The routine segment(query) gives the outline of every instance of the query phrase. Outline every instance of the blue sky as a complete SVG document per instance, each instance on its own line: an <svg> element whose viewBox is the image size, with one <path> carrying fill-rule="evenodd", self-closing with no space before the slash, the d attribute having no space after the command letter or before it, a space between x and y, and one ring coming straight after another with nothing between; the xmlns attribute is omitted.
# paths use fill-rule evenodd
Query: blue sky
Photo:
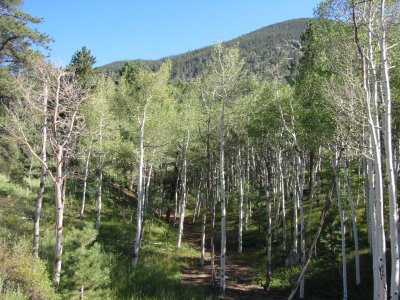
<svg viewBox="0 0 400 300"><path fill-rule="evenodd" d="M289 19L313 16L313 10L321 0L141 0L26 0L22 10L45 20L38 29L50 35L55 41L51 45L51 60L59 64L68 64L74 52L85 45L97 59L97 66L119 60L130 59L158 59L166 56L178 54L231 39L268 25Z"/></svg>

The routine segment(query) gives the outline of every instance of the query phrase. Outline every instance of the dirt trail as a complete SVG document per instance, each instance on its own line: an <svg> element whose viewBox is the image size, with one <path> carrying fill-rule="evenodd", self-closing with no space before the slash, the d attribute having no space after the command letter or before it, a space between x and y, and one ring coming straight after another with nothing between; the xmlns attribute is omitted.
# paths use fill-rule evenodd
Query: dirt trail
<svg viewBox="0 0 400 300"><path fill-rule="evenodd" d="M258 280L257 275L248 265L248 263L242 258L237 258L236 252L227 245L226 276L226 289L225 296L221 299L284 299L283 295L273 295L269 292L265 292L261 286L256 284ZM204 266L201 266L200 263L187 267L181 269L182 274L181 277L183 282L188 285L197 286L210 287L211 279L211 269L210 254L208 253ZM200 248L201 235L200 226L193 225L191 220L185 221L183 240L193 245L196 249ZM216 273L217 285L219 285L219 256L216 256L215 265L216 263Z"/></svg>

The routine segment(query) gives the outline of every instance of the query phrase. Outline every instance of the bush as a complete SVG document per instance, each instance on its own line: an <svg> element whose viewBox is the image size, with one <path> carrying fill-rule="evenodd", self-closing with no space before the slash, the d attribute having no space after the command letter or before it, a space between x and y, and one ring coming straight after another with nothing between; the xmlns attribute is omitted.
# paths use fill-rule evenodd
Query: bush
<svg viewBox="0 0 400 300"><path fill-rule="evenodd" d="M8 242L4 240L0 241L0 278L2 278L2 290L1 295L11 295L15 293L24 295L30 299L57 299L58 297L54 289L53 289L47 272L45 263L40 258L34 258L31 253L32 249L31 243L26 238L22 238L15 242Z"/></svg>

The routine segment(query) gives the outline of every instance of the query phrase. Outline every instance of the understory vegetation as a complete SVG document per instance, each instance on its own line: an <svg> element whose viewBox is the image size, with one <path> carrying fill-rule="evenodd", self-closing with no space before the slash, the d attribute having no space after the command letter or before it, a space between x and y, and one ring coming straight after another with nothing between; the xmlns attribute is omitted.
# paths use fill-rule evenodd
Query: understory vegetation
<svg viewBox="0 0 400 300"><path fill-rule="evenodd" d="M127 61L117 70L93 68L97 58L85 47L76 51L67 67L57 67L35 49L47 49L51 38L33 28L42 21L21 11L21 0L0 1L0 101L0 299L319 299L398 299L400 272L399 258L398 185L400 174L400 97L399 1L321 1L316 11L316 18L285 22L230 42L178 57L150 63ZM260 41L268 42L269 47L261 51Z"/></svg>

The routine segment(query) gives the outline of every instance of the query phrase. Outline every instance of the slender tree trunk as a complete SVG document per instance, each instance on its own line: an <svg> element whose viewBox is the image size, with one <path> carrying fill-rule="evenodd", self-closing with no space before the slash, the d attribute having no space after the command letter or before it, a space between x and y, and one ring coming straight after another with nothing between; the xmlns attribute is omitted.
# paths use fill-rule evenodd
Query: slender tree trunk
<svg viewBox="0 0 400 300"><path fill-rule="evenodd" d="M244 198L243 183L243 179L241 169L241 152L239 147L239 152L238 157L239 157L238 161L239 161L238 165L239 175L239 183L240 193L239 212L239 221L238 240L238 253L242 253L243 235L243 206Z"/></svg>
<svg viewBox="0 0 400 300"><path fill-rule="evenodd" d="M152 174L153 166L151 163L150 166L147 177L144 184L144 189L145 191L142 198L143 198L142 205L142 215L141 220L142 224L141 229L140 242L142 242L144 235L145 224L146 218L147 208L149 203L150 191L150 186Z"/></svg>
<svg viewBox="0 0 400 300"><path fill-rule="evenodd" d="M163 214L164 208L164 174L165 174L164 169L164 164L163 162L161 166L160 183L160 203L159 216L161 219Z"/></svg>
<svg viewBox="0 0 400 300"><path fill-rule="evenodd" d="M349 170L348 172L349 164L347 160L346 162L345 175L345 179L348 190L349 198L351 207L352 219L353 234L355 249L355 255L356 277L356 285L360 285L360 265L359 248L357 223L357 219L354 200L352 190L351 184L349 178Z"/></svg>
<svg viewBox="0 0 400 300"><path fill-rule="evenodd" d="M97 202L96 221L96 230L99 231L100 227L101 216L102 200L102 189L103 173L101 169L100 172L99 176L98 195Z"/></svg>
<svg viewBox="0 0 400 300"><path fill-rule="evenodd" d="M202 266L204 265L205 257L205 241L206 235L205 237L206 225L206 214L205 209L203 213L202 227L201 244L201 255L200 262Z"/></svg>
<svg viewBox="0 0 400 300"><path fill-rule="evenodd" d="M279 178L279 193L282 205L282 213L283 233L283 249L285 252L286 248L287 235L286 220L286 212L285 195L284 182L284 178L282 164L282 154L280 150L279 150L278 154L278 158Z"/></svg>
<svg viewBox="0 0 400 300"><path fill-rule="evenodd" d="M133 162L130 168L130 175L128 187L129 192L132 192L133 191L133 187L135 179L134 169L134 165Z"/></svg>
<svg viewBox="0 0 400 300"><path fill-rule="evenodd" d="M47 116L48 94L48 85L45 81L43 89L42 116L41 143L41 156L42 162L41 167L40 184L37 193L36 203L35 210L34 219L34 223L33 236L34 234L33 243L33 257L39 257L40 233L40 222L42 206L45 184L47 169L46 170L47 156L46 152L47 136Z"/></svg>
<svg viewBox="0 0 400 300"><path fill-rule="evenodd" d="M269 290L271 281L272 251L272 224L271 201L270 191L271 187L271 175L270 166L268 161L266 161L266 167L264 173L264 178L265 182L264 185L266 201L267 221L268 230L267 233L267 250L266 273L266 282L264 286L264 290Z"/></svg>
<svg viewBox="0 0 400 300"><path fill-rule="evenodd" d="M201 175L198 187L196 199L195 208L194 212L193 217L192 223L194 224L195 222L196 214L198 217L200 210L201 204L200 197L201 193L201 189L203 178L203 174L201 174Z"/></svg>
<svg viewBox="0 0 400 300"><path fill-rule="evenodd" d="M345 211L342 205L340 185L339 180L338 170L340 155L336 150L335 156L336 156L334 161L332 161L332 167L333 167L336 184L336 189L338 205L340 219L342 240L342 266L343 296L343 300L348 300L347 277L347 265L346 248L345 231L346 233L345 223L346 219L345 215Z"/></svg>
<svg viewBox="0 0 400 300"><path fill-rule="evenodd" d="M288 300L292 300L295 295L301 280L304 276L312 256L314 252L324 224L327 214L329 208L331 204L331 199L332 197L335 184L335 180L333 179L331 186L329 190L323 210L322 210L320 222L315 236L311 247L308 254L307 259L302 267L302 269L301 273L296 282L289 297L288 296Z"/></svg>
<svg viewBox="0 0 400 300"><path fill-rule="evenodd" d="M294 227L293 236L293 248L292 250L297 253L298 253L298 211L297 213L298 207L297 190L296 185L297 187L297 176L296 172L297 166L297 159L296 157L297 155L295 150L293 150L293 168L292 181L293 187L292 185L293 197L293 229Z"/></svg>
<svg viewBox="0 0 400 300"><path fill-rule="evenodd" d="M99 131L99 176L98 195L97 202L96 223L96 230L99 231L100 227L101 216L102 200L102 191L103 171L103 152L102 154L103 148L103 116L102 114L100 118Z"/></svg>
<svg viewBox="0 0 400 300"><path fill-rule="evenodd" d="M85 206L86 199L87 185L87 180L89 172L89 165L91 153L91 148L90 146L86 159L85 164L85 168L83 181L83 185L82 200L81 205L80 216L83 217Z"/></svg>
<svg viewBox="0 0 400 300"><path fill-rule="evenodd" d="M220 118L220 194L221 200L220 198L221 204L221 258L220 256L221 264L221 272L220 276L221 278L220 287L222 292L225 293L226 281L226 221L226 214L225 183L224 158L225 151L224 146L225 148L225 142L224 119L225 115L224 111L225 107L225 103L222 103L222 108Z"/></svg>
<svg viewBox="0 0 400 300"><path fill-rule="evenodd" d="M63 243L63 225L64 203L62 193L63 186L64 182L63 175L63 166L62 162L63 152L63 148L59 146L57 150L56 165L56 176L54 184L55 189L56 215L56 233L55 254L54 259L53 280L53 284L55 287L59 287L61 272L62 257Z"/></svg>
<svg viewBox="0 0 400 300"><path fill-rule="evenodd" d="M384 223L383 186L381 154L380 131L380 124L378 110L378 94L377 72L374 63L374 49L372 44L373 38L372 20L373 16L372 9L372 3L368 3L369 7L368 28L368 36L369 50L368 48L369 62L368 69L370 73L370 86L371 92L367 91L367 105L369 116L369 124L372 141L372 149L374 161L374 178L375 196L374 200L376 222L375 225L376 231L375 248L377 255L376 255L379 273L379 276L376 276L377 284L377 291L376 295L377 299L387 299L386 258L386 253Z"/></svg>
<svg viewBox="0 0 400 300"><path fill-rule="evenodd" d="M215 191L216 192L211 195L212 199L211 212L211 242L210 240L211 246L211 282L212 286L216 286L216 280L215 259L215 230L216 210L216 202L217 188L217 184L213 184L213 188L215 185Z"/></svg>
<svg viewBox="0 0 400 300"><path fill-rule="evenodd" d="M394 161L392 141L392 104L388 60L387 53L386 30L385 17L387 17L386 12L385 0L381 0L380 15L381 13L380 24L381 33L380 40L381 62L381 70L383 78L382 83L383 88L384 110L384 116L383 120L385 152L386 168L386 176L388 188L389 200L389 211L391 254L391 282L390 295L391 299L398 299L399 295L399 275L400 277L399 255L398 224L399 226L398 215L396 187L396 182L393 161Z"/></svg>
<svg viewBox="0 0 400 300"><path fill-rule="evenodd" d="M182 236L183 236L184 223L185 213L186 201L187 193L186 189L187 179L187 154L189 143L189 131L188 129L186 136L186 141L184 151L183 163L182 174L182 189L181 193L180 210L180 215L178 235L177 248L180 249L181 245Z"/></svg>
<svg viewBox="0 0 400 300"><path fill-rule="evenodd" d="M137 194L137 211L136 230L136 234L135 238L134 249L132 259L132 264L135 269L138 259L140 245L140 241L142 222L142 208L143 186L143 177L144 155L144 133L146 113L147 103L144 108L143 116L142 120L140 124L140 156L138 166L138 171Z"/></svg>
<svg viewBox="0 0 400 300"><path fill-rule="evenodd" d="M303 269L305 262L305 239L304 216L304 205L303 201L304 179L304 163L302 159L300 152L298 156L299 177L298 192L299 196L300 224L301 228L300 237L300 244L301 254L300 258L302 267ZM300 284L300 299L304 299L304 290L305 280L304 275L301 279Z"/></svg>
<svg viewBox="0 0 400 300"><path fill-rule="evenodd" d="M178 198L179 182L180 177L179 172L179 168L178 170L178 174L175 185L175 189L174 198L175 202L174 211L174 226L175 226L178 213L179 208L178 207Z"/></svg>

